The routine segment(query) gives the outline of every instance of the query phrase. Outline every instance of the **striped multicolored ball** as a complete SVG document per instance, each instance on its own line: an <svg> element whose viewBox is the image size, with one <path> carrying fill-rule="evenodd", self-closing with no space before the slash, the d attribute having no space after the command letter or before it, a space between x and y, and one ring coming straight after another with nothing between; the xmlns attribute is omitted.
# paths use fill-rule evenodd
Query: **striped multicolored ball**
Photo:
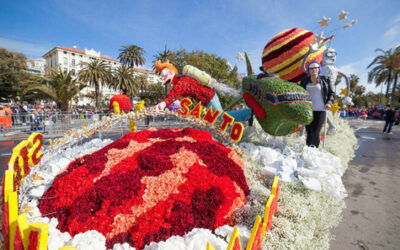
<svg viewBox="0 0 400 250"><path fill-rule="evenodd" d="M293 82L298 82L307 75L302 71L302 62L306 53L308 52L309 48L308 46L314 42L315 34L307 30L298 28L293 28L291 29L283 30L271 39L266 45L262 54L262 66L266 71L278 74L282 79ZM316 52L311 54L308 58L306 66L310 61L314 60L321 61L322 59L323 53L326 48L324 45Z"/></svg>

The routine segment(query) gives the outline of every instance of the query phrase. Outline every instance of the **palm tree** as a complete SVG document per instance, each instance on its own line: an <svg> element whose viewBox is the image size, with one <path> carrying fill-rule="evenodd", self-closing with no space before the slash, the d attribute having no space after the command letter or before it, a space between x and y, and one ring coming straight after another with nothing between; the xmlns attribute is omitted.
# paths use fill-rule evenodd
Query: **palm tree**
<svg viewBox="0 0 400 250"><path fill-rule="evenodd" d="M137 94L140 86L138 81L137 81L132 69L126 66L121 66L115 73L114 80L112 84L115 90L116 89L120 89L126 94L132 98L133 96Z"/></svg>
<svg viewBox="0 0 400 250"><path fill-rule="evenodd" d="M85 67L78 73L78 78L84 82L88 82L92 86L94 86L95 90L96 99L95 103L97 110L101 109L101 102L100 87L104 84L108 84L112 82L112 75L110 70L106 63L103 61L97 59L88 63L83 61L82 65Z"/></svg>
<svg viewBox="0 0 400 250"><path fill-rule="evenodd" d="M136 80L140 88L140 91L143 92L147 90L148 84L147 75L143 74L136 76Z"/></svg>
<svg viewBox="0 0 400 250"><path fill-rule="evenodd" d="M165 46L164 51L158 51L158 54L154 55L154 59L152 63L153 63L153 70L155 70L155 62L159 60L163 61L161 62L166 62L169 56L170 56L174 53L168 49L166 43ZM168 92L168 88L167 85L165 85L164 92L164 93L166 96Z"/></svg>
<svg viewBox="0 0 400 250"><path fill-rule="evenodd" d="M359 77L358 76L354 74L350 74L349 80L350 84L350 91L354 92L355 89L358 84L359 80Z"/></svg>
<svg viewBox="0 0 400 250"><path fill-rule="evenodd" d="M355 96L360 96L364 93L366 89L365 86L359 85L361 86L355 86L353 90L352 90Z"/></svg>
<svg viewBox="0 0 400 250"><path fill-rule="evenodd" d="M61 68L57 70L53 68L50 68L51 75L45 78L45 80L41 83L36 83L31 85L24 90L24 94L35 91L38 91L46 95L51 99L55 101L62 111L69 111L69 103L73 97L79 93L86 85L83 84L76 79L73 79L74 70L73 70L65 74Z"/></svg>
<svg viewBox="0 0 400 250"><path fill-rule="evenodd" d="M368 74L368 82L372 82L374 80L377 86L382 84L386 84L387 86L385 97L388 97L391 84L392 81L395 76L396 68L398 63L400 52L400 46L394 50L390 49L386 51L379 49L375 50L382 53L384 55L380 55L374 58L374 60L369 64L367 68L369 68L374 65L375 67L371 69L371 70Z"/></svg>
<svg viewBox="0 0 400 250"><path fill-rule="evenodd" d="M131 45L127 46L121 46L120 53L118 57L122 65L128 66L132 67L142 65L145 63L145 59L143 55L145 53L144 49L135 45Z"/></svg>
<svg viewBox="0 0 400 250"><path fill-rule="evenodd" d="M395 92L397 88L397 81L399 77L400 73L400 44L395 50L396 58L395 58L393 63L394 67L394 73L393 71L394 77L394 82L392 92L392 94L395 93Z"/></svg>
<svg viewBox="0 0 400 250"><path fill-rule="evenodd" d="M152 61L153 67L154 71L155 69L155 62L159 60L163 62L165 62L169 59L168 58L174 53L168 49L166 44L165 47L163 51L158 51L156 55L153 56L154 60Z"/></svg>

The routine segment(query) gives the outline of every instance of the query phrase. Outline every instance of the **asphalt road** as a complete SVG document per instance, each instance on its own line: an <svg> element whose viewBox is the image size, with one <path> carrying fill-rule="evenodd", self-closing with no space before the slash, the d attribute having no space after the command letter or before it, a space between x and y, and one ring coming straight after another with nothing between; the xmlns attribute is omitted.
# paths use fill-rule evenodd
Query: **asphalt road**
<svg viewBox="0 0 400 250"><path fill-rule="evenodd" d="M394 126L392 130L393 134L388 136L381 134L384 124L382 121L371 121L353 120L349 123L357 130L356 134L358 138L359 147L356 153L356 157L351 161L347 170L344 175L343 181L349 196L345 200L347 208L344 210L343 219L337 228L332 231L337 238L331 242L331 249L335 250L370 249L400 249L400 126Z"/></svg>

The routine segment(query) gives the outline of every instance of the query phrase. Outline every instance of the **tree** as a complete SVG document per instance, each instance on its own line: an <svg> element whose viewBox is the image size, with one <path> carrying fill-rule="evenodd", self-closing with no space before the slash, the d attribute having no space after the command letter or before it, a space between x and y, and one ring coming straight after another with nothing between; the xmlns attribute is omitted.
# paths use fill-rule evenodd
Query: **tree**
<svg viewBox="0 0 400 250"><path fill-rule="evenodd" d="M165 45L164 51L158 51L158 54L153 56L154 58L154 60L152 62L153 66L153 70L155 70L155 62L159 60L163 61L161 62L166 62L171 55L172 55L172 50L171 52L168 48L167 50L167 45ZM168 92L168 87L169 86L165 85L165 96Z"/></svg>
<svg viewBox="0 0 400 250"><path fill-rule="evenodd" d="M151 104L155 104L159 102L163 97L163 86L162 86L158 84L149 84L146 91L140 93L139 96L142 100L149 99L151 103Z"/></svg>
<svg viewBox="0 0 400 250"><path fill-rule="evenodd" d="M387 84L385 97L388 97L391 84L394 77L394 73L396 72L396 68L399 61L400 49L399 45L393 52L392 48L386 51L379 49L375 50L383 54L378 56L373 59L373 60L368 66L367 68L374 66L368 74L368 82L375 81L377 87L382 84Z"/></svg>
<svg viewBox="0 0 400 250"><path fill-rule="evenodd" d="M363 95L364 91L365 93L366 88L364 86L360 85L361 86L355 86L353 90L353 94L356 96L360 96Z"/></svg>
<svg viewBox="0 0 400 250"><path fill-rule="evenodd" d="M237 75L237 67L234 67L234 69L230 70L227 64L227 60L217 56L214 54L209 54L203 51L195 50L197 51L187 52L184 48L179 50L168 53L167 59L177 68L178 72L182 72L184 65L191 65L207 73L214 78L219 82L229 85L234 88L238 88L240 84ZM159 58L160 54L154 56L156 59Z"/></svg>
<svg viewBox="0 0 400 250"><path fill-rule="evenodd" d="M137 94L140 86L132 69L132 68L126 66L122 66L115 72L114 79L112 85L113 89L120 89L126 94L132 98L133 96Z"/></svg>
<svg viewBox="0 0 400 250"><path fill-rule="evenodd" d="M78 73L78 78L84 82L88 82L92 86L94 86L95 90L96 100L95 104L97 109L101 109L101 104L100 87L104 84L109 85L112 81L112 75L109 68L104 61L96 59L88 63L84 61L82 64L84 68Z"/></svg>
<svg viewBox="0 0 400 250"><path fill-rule="evenodd" d="M353 74L351 74L349 78L350 86L350 91L354 92L355 89L358 84L359 81L359 77L357 75Z"/></svg>
<svg viewBox="0 0 400 250"><path fill-rule="evenodd" d="M145 59L143 55L145 53L144 49L135 45L130 45L128 46L121 46L120 53L118 57L122 65L133 67L137 64L137 66L142 65L145 63Z"/></svg>
<svg viewBox="0 0 400 250"><path fill-rule="evenodd" d="M10 98L14 99L18 97L21 93L23 89L21 86L23 82L30 78L30 74L26 72L27 69L26 58L23 54L10 51L0 47L0 97L6 98Z"/></svg>
<svg viewBox="0 0 400 250"><path fill-rule="evenodd" d="M148 87L148 83L147 76L146 74L141 74L137 76L136 77L135 81L136 81L140 89L140 92L142 92L146 91Z"/></svg>
<svg viewBox="0 0 400 250"><path fill-rule="evenodd" d="M171 56L173 52L166 48L168 47L165 45L164 51L158 51L158 54L157 54L153 56L154 60L152 62L153 66L153 70L155 70L155 62L159 60L163 62L166 62L170 56Z"/></svg>
<svg viewBox="0 0 400 250"><path fill-rule="evenodd" d="M34 91L38 91L48 96L51 100L55 101L62 111L69 111L69 103L73 97L79 93L86 85L73 78L74 71L73 70L65 74L61 68L57 70L53 68L50 68L51 75L44 78L44 82L32 84L24 90L25 95L26 94Z"/></svg>

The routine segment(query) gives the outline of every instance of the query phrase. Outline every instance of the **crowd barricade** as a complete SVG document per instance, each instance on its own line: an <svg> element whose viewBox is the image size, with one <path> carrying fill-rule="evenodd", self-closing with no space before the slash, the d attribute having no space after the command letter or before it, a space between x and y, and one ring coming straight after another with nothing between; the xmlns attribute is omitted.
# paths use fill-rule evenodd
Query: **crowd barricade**
<svg viewBox="0 0 400 250"><path fill-rule="evenodd" d="M70 129L76 127L78 127L85 123L89 123L93 121L100 120L102 116L109 115L105 112L98 113L88 112L61 112L57 111L55 112L40 112L36 114L26 112L20 113L14 113L8 116L0 116L0 130L7 133L10 132L32 132L37 131L49 133L59 133Z"/></svg>

